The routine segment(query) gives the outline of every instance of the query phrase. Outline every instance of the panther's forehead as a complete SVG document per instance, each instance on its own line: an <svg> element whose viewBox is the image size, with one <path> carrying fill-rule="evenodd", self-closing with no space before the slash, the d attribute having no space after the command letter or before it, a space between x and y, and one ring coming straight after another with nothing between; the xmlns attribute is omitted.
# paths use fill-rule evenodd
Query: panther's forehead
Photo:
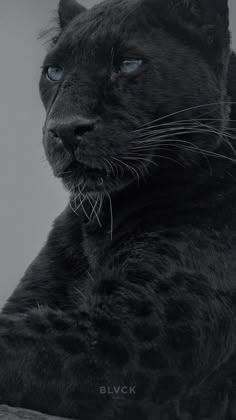
<svg viewBox="0 0 236 420"><path fill-rule="evenodd" d="M117 46L124 46L133 48L133 51L141 44L145 37L145 32L143 31L142 20L145 25L141 11L139 8L140 3L135 0L121 0L111 1L107 0L90 9L85 11L74 18L67 27L60 32L57 41L49 51L45 59L46 63L57 63L69 61L73 63L79 61L81 65L83 61L92 62L106 56L106 61L109 57L107 56L112 53L113 48Z"/></svg>
<svg viewBox="0 0 236 420"><path fill-rule="evenodd" d="M124 37L127 33L135 30L134 26L138 27L137 20L139 2L136 0L117 0L113 1L107 0L77 16L66 29L62 32L59 42L60 47L71 48L75 47L79 45L81 47L86 45L88 48L88 43L92 43L96 42L100 44L102 43L106 44L110 41L114 42L121 37Z"/></svg>

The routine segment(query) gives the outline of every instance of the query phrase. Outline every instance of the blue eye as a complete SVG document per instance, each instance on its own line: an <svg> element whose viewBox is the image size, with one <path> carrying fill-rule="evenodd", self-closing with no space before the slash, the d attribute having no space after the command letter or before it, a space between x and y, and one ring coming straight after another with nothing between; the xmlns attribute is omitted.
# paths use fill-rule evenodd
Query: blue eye
<svg viewBox="0 0 236 420"><path fill-rule="evenodd" d="M61 80L62 79L64 74L63 69L59 66L49 66L47 69L47 78L51 81L57 82Z"/></svg>
<svg viewBox="0 0 236 420"><path fill-rule="evenodd" d="M121 63L120 68L121 73L126 74L127 74L131 73L135 71L142 65L143 61L140 59L128 59L130 60L126 60Z"/></svg>

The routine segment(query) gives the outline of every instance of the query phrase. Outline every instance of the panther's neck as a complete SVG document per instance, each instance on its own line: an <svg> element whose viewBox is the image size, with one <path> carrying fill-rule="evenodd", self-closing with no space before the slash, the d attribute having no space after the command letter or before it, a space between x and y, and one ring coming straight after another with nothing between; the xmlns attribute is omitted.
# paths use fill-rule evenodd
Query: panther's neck
<svg viewBox="0 0 236 420"><path fill-rule="evenodd" d="M140 234L145 234L153 229L157 232L161 229L177 228L187 224L200 228L214 224L215 228L231 223L236 223L236 215L234 215L236 207L236 165L231 160L214 158L204 161L203 165L189 169L178 168L163 174L157 171L156 175L138 185L132 185L124 190L105 198L97 219L94 214L90 222L83 213L84 244L86 253L94 265L100 256L110 255L115 250L123 246L124 242Z"/></svg>

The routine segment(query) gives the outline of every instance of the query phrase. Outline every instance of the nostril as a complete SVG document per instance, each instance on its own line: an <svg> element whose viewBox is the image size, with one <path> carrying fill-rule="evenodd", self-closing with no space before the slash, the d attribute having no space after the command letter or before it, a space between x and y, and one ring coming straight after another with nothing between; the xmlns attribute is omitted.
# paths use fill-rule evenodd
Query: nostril
<svg viewBox="0 0 236 420"><path fill-rule="evenodd" d="M78 137L83 136L84 134L93 130L95 125L95 122L91 123L86 123L78 125L75 129L75 136Z"/></svg>
<svg viewBox="0 0 236 420"><path fill-rule="evenodd" d="M88 132L90 132L94 130L95 126L98 122L98 119L96 118L87 118L81 117L79 118L78 118L74 127L74 134L76 137L80 137L87 133Z"/></svg>

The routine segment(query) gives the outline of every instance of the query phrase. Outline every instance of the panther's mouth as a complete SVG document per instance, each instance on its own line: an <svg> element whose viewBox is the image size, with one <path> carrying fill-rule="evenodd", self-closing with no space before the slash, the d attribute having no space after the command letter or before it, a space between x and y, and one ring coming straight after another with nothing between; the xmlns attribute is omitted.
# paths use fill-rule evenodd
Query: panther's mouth
<svg viewBox="0 0 236 420"><path fill-rule="evenodd" d="M88 192L104 192L105 191L110 192L115 190L117 191L121 189L126 185L130 183L134 178L130 174L128 170L120 172L114 168L109 171L109 168L99 167L99 163L97 161L95 166L95 159L91 163L87 160L83 161L77 160L73 160L72 162L68 163L67 168L57 177L61 178L64 185L67 190L71 191L75 191L80 190Z"/></svg>
<svg viewBox="0 0 236 420"><path fill-rule="evenodd" d="M102 178L104 178L111 177L111 173L110 173L104 169L103 168L93 167L86 163L78 161L74 161L69 165L65 171L61 176L62 178L66 176L75 176L81 178L88 179L92 181L98 181Z"/></svg>

